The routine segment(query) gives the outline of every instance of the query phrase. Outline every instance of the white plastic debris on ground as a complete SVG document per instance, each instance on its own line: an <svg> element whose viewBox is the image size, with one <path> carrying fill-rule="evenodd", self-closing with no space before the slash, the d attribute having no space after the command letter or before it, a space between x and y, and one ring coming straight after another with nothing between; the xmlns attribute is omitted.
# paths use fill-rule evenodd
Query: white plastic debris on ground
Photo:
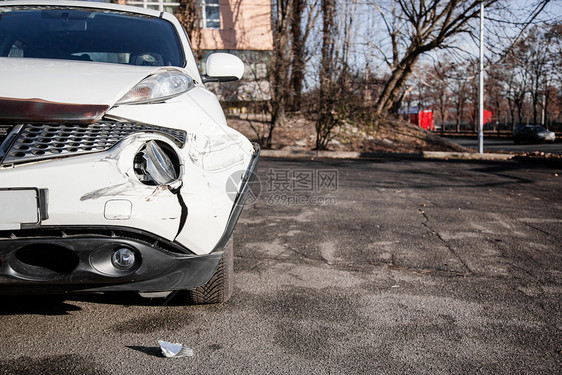
<svg viewBox="0 0 562 375"><path fill-rule="evenodd" d="M165 357L172 358L191 356L193 356L193 350L179 343L172 343L160 340L158 342L160 346L162 353Z"/></svg>

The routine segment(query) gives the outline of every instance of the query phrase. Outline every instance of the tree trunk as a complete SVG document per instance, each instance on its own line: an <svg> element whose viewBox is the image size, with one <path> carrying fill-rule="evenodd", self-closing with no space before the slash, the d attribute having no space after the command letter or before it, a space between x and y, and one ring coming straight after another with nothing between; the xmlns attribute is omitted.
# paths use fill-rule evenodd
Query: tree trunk
<svg viewBox="0 0 562 375"><path fill-rule="evenodd" d="M515 102L515 104L517 112L517 120L518 118L517 124L519 125L523 123L523 119L522 121L523 115L523 109L522 111L523 103L523 99L522 101L519 97Z"/></svg>
<svg viewBox="0 0 562 375"><path fill-rule="evenodd" d="M272 96L271 103L271 120L267 134L264 138L264 146L270 148L272 144L273 132L276 127L282 126L285 121L286 106L288 91L287 84L289 73L289 65L286 54L288 50L288 42L289 38L288 33L288 16L291 0L277 0L275 4L276 5L275 12L276 17L274 24L273 54L271 59L270 78L271 92Z"/></svg>
<svg viewBox="0 0 562 375"><path fill-rule="evenodd" d="M335 0L322 0L321 4L323 16L322 45L321 54L320 82L319 95L319 117L316 123L316 149L325 149L329 140L331 130L334 126L332 114L334 102L334 79L333 75L334 59L335 8Z"/></svg>
<svg viewBox="0 0 562 375"><path fill-rule="evenodd" d="M511 131L513 134L515 120L514 107L513 100L508 97L508 105L511 123Z"/></svg>
<svg viewBox="0 0 562 375"><path fill-rule="evenodd" d="M533 117L533 124L538 124L537 118L538 116L538 104L539 100L538 99L539 91L536 85L533 91L535 91L532 93L532 97Z"/></svg>
<svg viewBox="0 0 562 375"><path fill-rule="evenodd" d="M293 0L291 19L291 27L290 25L291 35L292 61L290 83L290 105L292 110L296 111L300 110L303 84L304 79L305 59L305 40L303 39L302 26L302 17L305 5L305 0Z"/></svg>

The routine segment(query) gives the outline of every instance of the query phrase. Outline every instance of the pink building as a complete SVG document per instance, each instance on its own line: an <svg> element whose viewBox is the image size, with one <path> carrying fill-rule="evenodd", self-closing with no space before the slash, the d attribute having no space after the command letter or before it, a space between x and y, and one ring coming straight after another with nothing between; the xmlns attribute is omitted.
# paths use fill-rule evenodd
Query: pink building
<svg viewBox="0 0 562 375"><path fill-rule="evenodd" d="M201 47L207 50L239 50L272 51L271 4L270 0L202 0L202 15L203 23Z"/></svg>
<svg viewBox="0 0 562 375"><path fill-rule="evenodd" d="M202 34L201 47L206 50L239 50L272 51L271 4L271 0L192 0L197 2L201 10L201 20ZM180 5L180 0L112 0L115 2L173 13ZM199 45L194 40L193 45Z"/></svg>

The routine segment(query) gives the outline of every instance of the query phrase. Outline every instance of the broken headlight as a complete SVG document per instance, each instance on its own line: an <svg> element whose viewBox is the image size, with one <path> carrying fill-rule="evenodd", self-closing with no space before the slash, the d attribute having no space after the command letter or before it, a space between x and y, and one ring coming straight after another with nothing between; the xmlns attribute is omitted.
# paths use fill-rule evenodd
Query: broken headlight
<svg viewBox="0 0 562 375"><path fill-rule="evenodd" d="M171 70L161 70L147 77L126 93L116 104L135 104L152 102L165 100L183 93L194 87L194 83L192 78L181 71Z"/></svg>
<svg viewBox="0 0 562 375"><path fill-rule="evenodd" d="M134 165L135 174L140 181L148 185L172 185L181 178L181 164L178 155L170 146L163 142L151 140L145 143L135 156Z"/></svg>

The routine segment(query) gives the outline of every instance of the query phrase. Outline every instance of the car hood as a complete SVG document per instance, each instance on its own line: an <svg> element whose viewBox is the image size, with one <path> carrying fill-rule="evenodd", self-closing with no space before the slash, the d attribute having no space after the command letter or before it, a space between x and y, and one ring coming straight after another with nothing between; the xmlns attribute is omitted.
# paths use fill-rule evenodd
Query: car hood
<svg viewBox="0 0 562 375"><path fill-rule="evenodd" d="M139 82L162 67L151 67L63 60L23 58L0 58L0 121L68 121L93 122L98 119L126 93Z"/></svg>

